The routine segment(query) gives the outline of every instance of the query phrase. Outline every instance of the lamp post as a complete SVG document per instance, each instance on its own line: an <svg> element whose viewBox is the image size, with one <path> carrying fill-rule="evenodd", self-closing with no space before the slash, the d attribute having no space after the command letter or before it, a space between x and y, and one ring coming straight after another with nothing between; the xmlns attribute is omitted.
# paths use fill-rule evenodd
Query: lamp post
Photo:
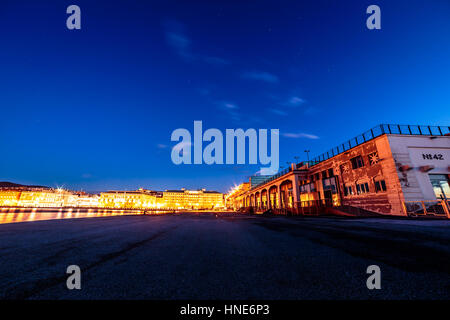
<svg viewBox="0 0 450 320"><path fill-rule="evenodd" d="M304 150L304 151L307 155L307 160L309 164L309 154L310 150Z"/></svg>

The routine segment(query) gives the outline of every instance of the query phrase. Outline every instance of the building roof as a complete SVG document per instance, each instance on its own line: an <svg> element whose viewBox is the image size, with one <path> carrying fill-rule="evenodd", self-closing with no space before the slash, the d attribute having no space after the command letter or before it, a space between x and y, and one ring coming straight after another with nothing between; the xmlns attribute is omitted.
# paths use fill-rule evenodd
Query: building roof
<svg viewBox="0 0 450 320"><path fill-rule="evenodd" d="M204 190L206 191L200 190L166 190L163 192L178 193L185 193L192 192L207 193L211 194L212 193L220 194L220 192L216 191L212 191Z"/></svg>
<svg viewBox="0 0 450 320"><path fill-rule="evenodd" d="M440 136L450 136L450 126L436 126L414 125L384 124L380 124L357 136L339 145L309 161L310 166L312 166L329 159L335 156L375 138L387 134L405 135Z"/></svg>
<svg viewBox="0 0 450 320"><path fill-rule="evenodd" d="M111 193L116 194L120 193L135 194L143 194L152 195L157 192L155 191L141 191L137 190L133 191L129 191L123 190L125 191L115 190L109 190L111 191L103 192L101 193Z"/></svg>

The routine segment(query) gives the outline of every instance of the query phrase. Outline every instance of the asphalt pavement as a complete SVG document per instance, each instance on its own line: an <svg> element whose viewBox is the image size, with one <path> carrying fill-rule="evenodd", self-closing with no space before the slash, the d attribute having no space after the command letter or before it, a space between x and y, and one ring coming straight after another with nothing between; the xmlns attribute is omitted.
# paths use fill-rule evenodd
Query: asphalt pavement
<svg viewBox="0 0 450 320"><path fill-rule="evenodd" d="M310 217L304 218L205 213L183 213L174 215L101 217L0 224L0 299L290 299L450 299L450 221L366 218L362 219ZM81 272L81 290L69 290L66 285L68 265L79 265ZM366 272L369 265L378 265L381 271L381 290L369 290L365 283L369 276Z"/></svg>

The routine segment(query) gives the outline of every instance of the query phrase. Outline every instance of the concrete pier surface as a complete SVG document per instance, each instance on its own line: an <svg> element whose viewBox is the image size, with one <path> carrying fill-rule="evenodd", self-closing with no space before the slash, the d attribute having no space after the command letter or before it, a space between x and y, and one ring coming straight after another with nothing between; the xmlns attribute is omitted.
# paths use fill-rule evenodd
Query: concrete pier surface
<svg viewBox="0 0 450 320"><path fill-rule="evenodd" d="M330 218L304 218L249 216L228 213L183 213L174 215L101 217L0 224L0 299L7 299L413 299L450 299L450 221L366 218L362 219ZM66 286L66 267L77 264L81 269L81 290L68 290ZM381 290L369 290L365 284L369 275L365 272L370 264L381 267Z"/></svg>

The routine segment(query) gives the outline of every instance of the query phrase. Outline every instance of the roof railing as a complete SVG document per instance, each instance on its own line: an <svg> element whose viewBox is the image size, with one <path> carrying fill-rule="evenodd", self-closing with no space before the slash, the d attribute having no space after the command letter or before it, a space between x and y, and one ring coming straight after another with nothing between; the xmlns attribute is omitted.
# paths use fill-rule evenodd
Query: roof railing
<svg viewBox="0 0 450 320"><path fill-rule="evenodd" d="M431 136L441 136L450 135L450 126L435 126L413 125L383 124L380 124L361 134L316 157L309 161L309 165L312 166L329 159L335 156L384 134L418 135Z"/></svg>

